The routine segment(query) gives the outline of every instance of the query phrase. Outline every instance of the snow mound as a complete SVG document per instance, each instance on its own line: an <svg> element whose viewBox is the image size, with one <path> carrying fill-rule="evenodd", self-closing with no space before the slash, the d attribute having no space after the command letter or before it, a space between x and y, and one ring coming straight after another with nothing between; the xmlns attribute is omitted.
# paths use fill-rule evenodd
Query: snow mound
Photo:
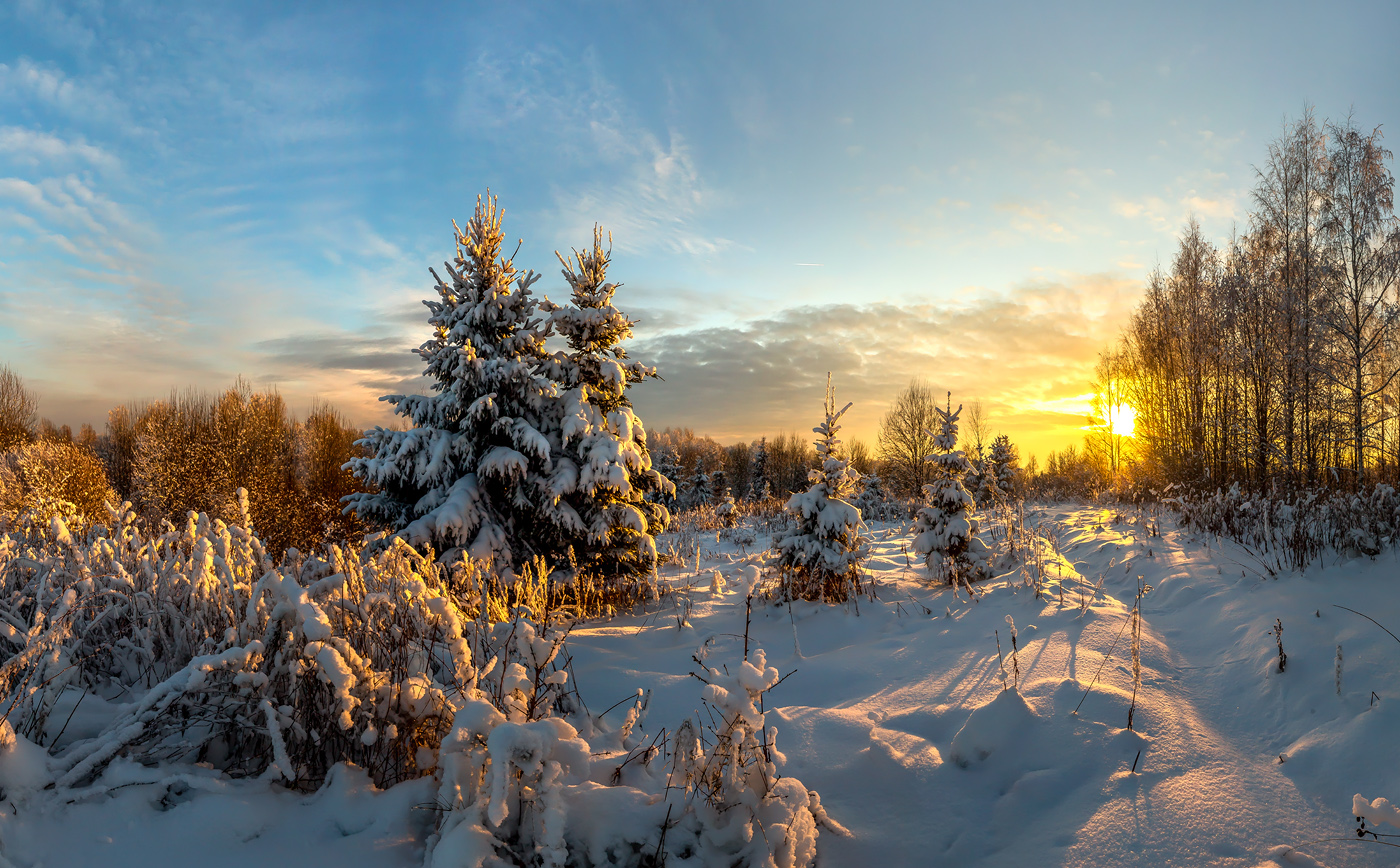
<svg viewBox="0 0 1400 868"><path fill-rule="evenodd" d="M954 737L951 747L951 760L961 768L967 768L974 762L982 762L1006 746L1025 742L1027 733L1036 723L1036 713L1017 690L1005 690L990 702L973 711L964 725Z"/></svg>

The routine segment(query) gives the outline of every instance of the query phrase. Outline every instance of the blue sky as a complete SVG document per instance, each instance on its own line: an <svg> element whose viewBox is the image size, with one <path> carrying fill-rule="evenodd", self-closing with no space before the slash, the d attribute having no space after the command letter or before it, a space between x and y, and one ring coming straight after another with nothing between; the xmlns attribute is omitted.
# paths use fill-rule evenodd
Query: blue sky
<svg viewBox="0 0 1400 868"><path fill-rule="evenodd" d="M452 254L451 226L487 187L502 198L508 235L525 239L516 262L543 272L542 291L563 295L553 250L583 245L595 220L613 233L620 306L641 319L633 355L659 365L666 382L638 389L637 406L649 426L688 425L726 440L812 427L830 369L855 435L872 440L890 397L914 375L988 406L993 424L1038 453L1077 440L1075 407L1097 352L1118 333L1154 263L1171 258L1175 234L1192 212L1219 239L1245 217L1255 169L1284 122L1311 103L1319 116L1341 118L1352 106L1362 127L1400 121L1397 4L1234 4L630 3L518 4L50 3L21 0L0 6L0 355L42 395L41 412L62 422L101 421L111 405L191 385L219 389L239 374L279 388L298 409L326 396L361 423L384 421L377 395L415 387L429 268Z"/></svg>

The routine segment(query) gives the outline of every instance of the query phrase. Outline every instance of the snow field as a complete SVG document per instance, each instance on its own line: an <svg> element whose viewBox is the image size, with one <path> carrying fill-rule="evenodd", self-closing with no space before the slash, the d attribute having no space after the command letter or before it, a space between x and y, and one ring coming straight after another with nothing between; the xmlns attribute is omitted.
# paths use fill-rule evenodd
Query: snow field
<svg viewBox="0 0 1400 868"><path fill-rule="evenodd" d="M854 833L850 839L822 836L818 847L825 865L1261 865L1273 848L1325 838L1355 838L1351 796L1400 793L1394 721L1384 699L1370 707L1370 691L1400 699L1392 676L1400 645L1361 617L1331 607L1334 602L1364 610L1383 623L1400 625L1400 602L1392 589L1396 557L1329 563L1322 569L1265 581L1233 543L1203 543L1166 520L1161 538L1100 509L1058 507L1027 516L1056 524L1062 555L1047 567L1052 578L1040 599L1015 576L978 584L979 602L930 586L909 547L909 526L875 525L871 571L881 583L878 602L863 599L844 608L806 604L755 608L749 634L787 678L771 695L786 771L821 793L830 814ZM652 685L648 721L674 720L693 709L687 656L706 641L733 649L741 642L744 606L741 593L710 594L708 571L736 577L753 558L706 542L700 572L672 568L671 581L697 585L687 628L659 616L578 629L571 638L577 677L587 696L621 694L627 685ZM1152 587L1143 600L1142 680L1132 732L1125 730L1132 682L1127 627L1139 575ZM1387 848L1341 841L1306 848L1322 864L1392 864ZM999 631L1009 680L1013 667L1006 614L1019 625L1020 694L1003 693L993 630ZM1270 626L1282 619L1289 669L1280 675ZM1343 696L1335 695L1335 645L1344 645ZM1081 590L1103 579L1102 592L1081 612ZM1057 564L1065 579L1063 609L1053 580Z"/></svg>
<svg viewBox="0 0 1400 868"><path fill-rule="evenodd" d="M1320 568L1266 580L1239 546L1196 538L1164 519L1159 538L1103 509L1065 506L1028 510L1027 523L1052 527L1060 552L1046 551L1047 580L1039 600L1020 572L977 584L978 600L933 586L910 548L911 525L874 524L870 568L879 599L856 598L846 605L745 603L767 535L746 547L700 533L700 560L663 567L662 578L676 590L656 611L577 626L568 641L576 684L594 712L646 690L645 713L635 726L650 737L697 715L701 691L694 654L735 676L745 640L785 679L766 695L766 726L776 729L778 771L801 780L851 836L823 833L817 840L819 865L1190 865L1390 865L1397 861L1388 847L1355 842L1354 799L1400 798L1400 690L1394 677L1400 644L1370 622L1332 604L1351 606L1393 629L1400 625L1394 552L1373 560L1328 558ZM39 789L46 779L43 751L21 739L0 756L0 853L17 866L283 863L358 867L419 864L434 824L436 783L429 777L377 792L361 770L339 766L323 791L307 796L258 780L228 781L203 768L168 764L147 768L120 759L78 794ZM1132 685L1127 624L1140 575L1151 589L1142 600L1142 658L1134 731L1125 730ZM116 708L85 701L73 715L67 741L99 731ZM1271 626L1281 619L1288 666L1279 674ZM1020 670L1019 689L1004 692L994 630L999 632L1007 680ZM1384 832L1385 805L1367 808L1368 826ZM628 698L605 718L619 726L636 704ZM1336 645L1344 648L1341 696L1336 685ZM1017 626L1019 647L1013 662L1007 615ZM1315 839L1341 839L1282 852Z"/></svg>

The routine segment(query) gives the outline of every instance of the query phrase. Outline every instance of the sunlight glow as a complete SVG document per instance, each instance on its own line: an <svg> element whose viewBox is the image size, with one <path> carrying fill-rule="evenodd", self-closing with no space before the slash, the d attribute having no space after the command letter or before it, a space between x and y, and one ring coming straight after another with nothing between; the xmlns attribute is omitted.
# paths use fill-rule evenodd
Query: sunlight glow
<svg viewBox="0 0 1400 868"><path fill-rule="evenodd" d="M1128 404L1119 404L1114 410L1112 424L1112 433L1119 436L1128 437L1133 437L1135 427L1136 411Z"/></svg>

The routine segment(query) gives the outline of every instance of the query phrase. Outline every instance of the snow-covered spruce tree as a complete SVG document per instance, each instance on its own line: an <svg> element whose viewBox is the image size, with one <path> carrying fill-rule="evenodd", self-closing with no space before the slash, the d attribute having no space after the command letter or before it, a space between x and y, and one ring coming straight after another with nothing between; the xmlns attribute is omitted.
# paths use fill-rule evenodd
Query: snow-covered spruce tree
<svg viewBox="0 0 1400 868"><path fill-rule="evenodd" d="M958 437L958 420L962 407L952 411L950 394L947 409L935 407L941 431L934 437L935 453L926 459L933 465L933 481L923 487L926 505L918 511L913 549L924 557L929 568L953 581L978 579L985 572L989 552L984 542L976 537L978 526L972 514L976 503L964 485L964 478L971 469L965 453L956 448Z"/></svg>
<svg viewBox="0 0 1400 868"><path fill-rule="evenodd" d="M987 463L987 471L983 474L979 494L981 498L1004 502L1014 496L1016 478L1019 472L1017 465L1019 457L1008 436L1000 433L994 440Z"/></svg>
<svg viewBox="0 0 1400 868"><path fill-rule="evenodd" d="M819 436L815 443L819 465L809 472L809 488L790 497L784 509L795 518L796 526L792 532L775 541L773 562L782 575L783 597L842 602L862 590L860 563L868 554L869 542L859 510L848 501L861 477L841 454L836 433L840 428L838 421L852 404L836 410L833 390L828 376L824 422L812 430Z"/></svg>
<svg viewBox="0 0 1400 868"><path fill-rule="evenodd" d="M710 472L709 489L711 493L713 503L719 503L730 491L730 487L727 473L721 468Z"/></svg>
<svg viewBox="0 0 1400 868"><path fill-rule="evenodd" d="M439 299L425 301L434 335L416 350L426 363L424 375L432 380L432 394L383 396L412 426L407 430L371 429L360 442L370 454L347 462L354 475L376 490L349 496L347 502L364 520L386 523L413 544L428 544L440 551L462 546L474 557L508 571L536 555L558 555L541 549L563 535L549 530L562 526L581 538L589 530L576 513L561 504L552 489L551 433L557 441L557 388L541 371L545 337L530 288L539 275L519 272L502 254L501 214L493 197L479 200L465 231L457 228L456 264L445 263L446 281L433 272Z"/></svg>
<svg viewBox="0 0 1400 868"><path fill-rule="evenodd" d="M603 247L601 229L595 226L591 249L559 257L571 294L572 306L555 305L547 300L540 307L549 313L547 324L567 341L567 349L555 352L542 369L560 387L560 444L554 455L551 489L587 530L586 540L565 538L559 543L569 547L579 570L605 579L642 577L654 571L657 556L654 537L664 531L670 515L664 505L647 499L646 494L674 495L674 484L653 468L642 423L634 413L627 392L629 386L657 376L656 369L628 359L621 343L631 336L634 323L612 304L617 284L605 282L611 252Z"/></svg>
<svg viewBox="0 0 1400 868"><path fill-rule="evenodd" d="M749 487L743 498L750 502L760 500L767 496L770 488L768 480L768 451L765 437L760 438L759 442L753 445L750 462Z"/></svg>
<svg viewBox="0 0 1400 868"><path fill-rule="evenodd" d="M676 483L682 476L682 470L673 448L665 446L658 449L653 464L654 469L672 485L661 489L657 489L648 493L647 499L666 507L670 512L677 509Z"/></svg>
<svg viewBox="0 0 1400 868"><path fill-rule="evenodd" d="M885 489L880 476L872 473L862 477L860 491L856 497L854 503L860 511L863 519L867 521L876 520L888 520L891 509L890 497Z"/></svg>
<svg viewBox="0 0 1400 868"><path fill-rule="evenodd" d="M685 509L694 509L711 504L713 500L713 491L709 474L704 471L702 465L697 464L697 468L690 480L682 500L682 504Z"/></svg>

